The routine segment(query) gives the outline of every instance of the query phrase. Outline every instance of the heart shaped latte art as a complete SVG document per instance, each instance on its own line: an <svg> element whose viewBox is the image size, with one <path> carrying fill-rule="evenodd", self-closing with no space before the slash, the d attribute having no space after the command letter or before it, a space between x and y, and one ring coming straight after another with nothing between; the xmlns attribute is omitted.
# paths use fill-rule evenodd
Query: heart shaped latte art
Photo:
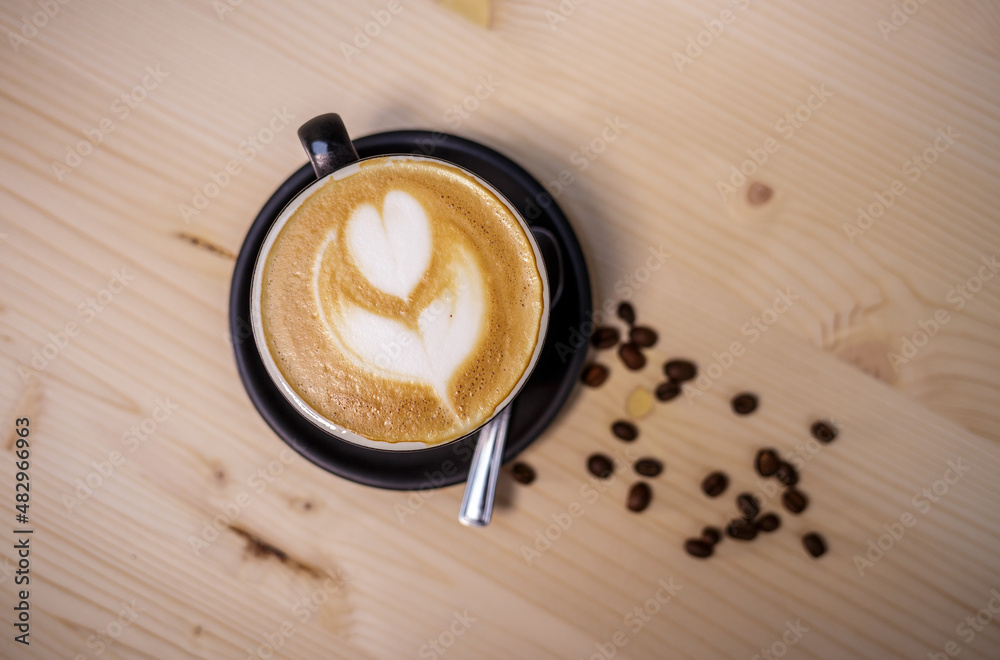
<svg viewBox="0 0 1000 660"><path fill-rule="evenodd" d="M432 232L426 213L417 199L403 191L391 191L386 195L381 214L372 204L363 204L352 213L346 228L346 238L350 253L359 270L376 288L406 300L421 280L430 264L432 255Z"/></svg>
<svg viewBox="0 0 1000 660"><path fill-rule="evenodd" d="M455 373L475 349L485 314L485 283L475 258L465 247L456 250L451 261L442 270L445 281L440 294L422 310L413 310L417 319L415 327L345 299L340 299L325 307L319 295L323 264L337 264L336 259L324 259L325 252L336 245L337 231L332 229L317 256L313 271L313 279L317 305L330 334L356 366L390 379L427 384L433 389L447 409L456 414L448 386ZM360 271L375 288L406 301L425 276L433 254L433 238L429 219L420 202L406 192L392 191L386 195L381 215L372 204L364 204L353 212L345 230L345 242L349 255Z"/></svg>

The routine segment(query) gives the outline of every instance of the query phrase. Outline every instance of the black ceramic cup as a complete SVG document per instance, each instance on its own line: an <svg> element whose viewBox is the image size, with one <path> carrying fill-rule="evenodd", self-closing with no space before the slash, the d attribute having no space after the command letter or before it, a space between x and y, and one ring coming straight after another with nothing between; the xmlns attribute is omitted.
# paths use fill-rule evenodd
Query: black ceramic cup
<svg viewBox="0 0 1000 660"><path fill-rule="evenodd" d="M271 353L263 328L260 301L264 284L263 274L271 249L287 222L301 205L332 179L342 181L360 172L364 164L358 156L341 118L335 114L325 114L306 122L299 130L299 136L317 176L317 180L298 194L282 211L266 235L255 264L251 288L251 322L255 343L269 375L283 396L299 413L323 431L337 439L384 451L419 451L457 440L479 431L517 396L531 375L543 347L548 324L550 301L550 286L542 252L530 228L518 210L488 182L472 172L434 156L408 154L376 156L365 160L433 162L464 174L464 180L480 187L504 204L521 226L528 241L532 261L536 266L540 279L542 298L542 309L538 332L527 366L514 387L494 408L492 414L470 432L430 445L401 436L388 441L366 437L359 431L340 425L324 416L301 397L283 375Z"/></svg>
<svg viewBox="0 0 1000 660"><path fill-rule="evenodd" d="M585 261L570 224L546 189L514 162L482 144L440 132L398 131L371 135L352 141L338 115L323 115L305 123L299 134L310 161L277 189L251 226L236 263L230 300L230 327L237 364L244 387L263 418L284 441L309 460L331 472L360 483L383 488L412 490L441 487L465 480L479 431L441 445L388 449L386 443L362 444L314 422L282 389L265 364L266 353L261 350L252 331L253 274L267 240L286 211L314 189L315 182L352 165L356 160L385 156L432 158L466 170L503 199L527 227L536 259L549 278L548 322L544 341L540 341L533 369L519 385L519 393L505 402L512 410L510 432L503 459L509 461L538 437L557 415L576 385L586 357L587 347L576 340L591 321L590 287Z"/></svg>

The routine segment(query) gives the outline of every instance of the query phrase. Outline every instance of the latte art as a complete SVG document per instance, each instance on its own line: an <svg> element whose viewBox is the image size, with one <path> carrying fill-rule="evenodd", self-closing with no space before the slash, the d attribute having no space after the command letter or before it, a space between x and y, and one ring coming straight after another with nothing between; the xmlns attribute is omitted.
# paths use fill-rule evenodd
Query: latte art
<svg viewBox="0 0 1000 660"><path fill-rule="evenodd" d="M389 191L381 213L370 204L364 204L353 212L346 227L347 255L370 284L385 293L400 298L404 311L401 318L394 318L338 295L340 288L322 284L335 279L330 271L343 263L337 250L326 250L336 247L337 229L331 230L313 268L313 284L317 306L328 331L341 345L343 351L357 366L385 377L410 382L424 382L432 387L450 412L456 413L448 388L452 376L480 341L485 312L485 291L479 266L466 246L459 246L451 263L443 269L440 295L423 309L411 309L410 294L424 278L431 261L433 242L429 221L421 205L405 191Z"/></svg>
<svg viewBox="0 0 1000 660"><path fill-rule="evenodd" d="M537 352L545 310L545 281L524 225L506 203L468 173L439 162L419 158L386 157L367 160L335 174L296 208L275 238L264 261L260 299L261 324L271 359L296 395L319 416L352 433L371 441L441 443L461 437L484 423L520 384Z"/></svg>

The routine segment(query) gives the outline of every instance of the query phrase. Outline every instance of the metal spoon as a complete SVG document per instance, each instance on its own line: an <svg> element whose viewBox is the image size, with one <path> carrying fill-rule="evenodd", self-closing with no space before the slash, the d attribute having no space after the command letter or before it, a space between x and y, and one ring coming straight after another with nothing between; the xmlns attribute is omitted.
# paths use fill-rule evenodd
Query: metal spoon
<svg viewBox="0 0 1000 660"><path fill-rule="evenodd" d="M512 407L508 405L480 430L478 442L471 464L465 492L463 498L458 520L464 525L482 527L489 524L493 508L497 478L501 465Z"/></svg>

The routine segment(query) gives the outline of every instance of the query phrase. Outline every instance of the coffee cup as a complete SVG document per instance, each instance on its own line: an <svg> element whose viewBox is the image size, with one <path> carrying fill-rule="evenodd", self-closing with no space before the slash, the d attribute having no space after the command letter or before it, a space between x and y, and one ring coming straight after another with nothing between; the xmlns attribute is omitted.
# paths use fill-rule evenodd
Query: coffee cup
<svg viewBox="0 0 1000 660"><path fill-rule="evenodd" d="M446 160L424 155L382 155L359 160L341 118L329 113L304 124L298 132L318 179L290 201L268 230L254 265L251 283L250 319L255 344L270 379L295 411L333 437L365 447L397 451L421 450L453 442L478 431L514 399L530 376L544 344L551 302L545 263L535 237L518 210L484 179Z"/></svg>

